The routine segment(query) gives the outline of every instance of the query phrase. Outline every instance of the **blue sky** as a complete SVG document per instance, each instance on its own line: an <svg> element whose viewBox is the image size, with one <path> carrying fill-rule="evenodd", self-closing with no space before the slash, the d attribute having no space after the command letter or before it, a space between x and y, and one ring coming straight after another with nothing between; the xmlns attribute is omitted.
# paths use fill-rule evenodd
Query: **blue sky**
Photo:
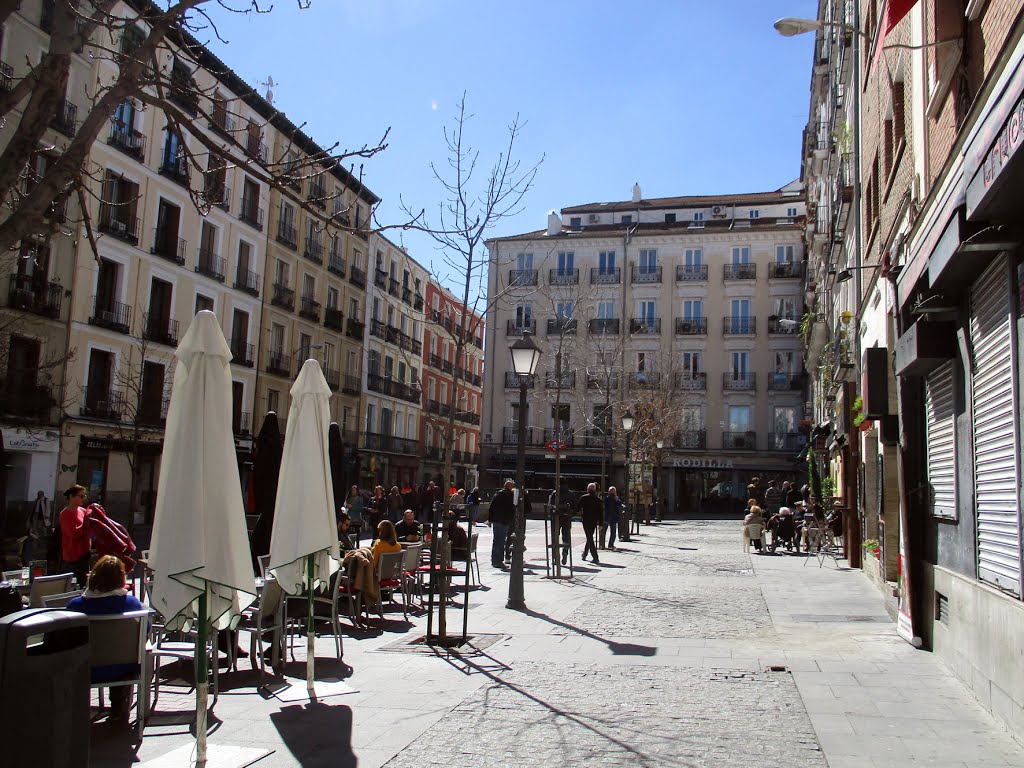
<svg viewBox="0 0 1024 768"><path fill-rule="evenodd" d="M543 228L548 210L595 201L628 199L634 182L640 182L645 198L687 194L713 194L774 189L799 176L801 132L807 118L813 35L782 39L771 26L781 16L815 16L817 0L739 0L612 3L604 0L500 3L445 0L314 0L311 9L299 11L294 0L276 0L272 14L244 18L210 8L228 45L209 43L239 75L254 85L273 76L275 104L323 145L375 143L390 126L389 149L366 163L365 182L384 200L377 214L383 223L400 222L399 195L414 207L435 210L441 193L431 174L430 163L445 164L444 127L452 123L458 99L465 90L473 118L467 135L488 166L506 138L505 128L517 113L526 123L517 155L525 165L545 157L521 215L502 222L492 234L503 235ZM420 263L441 265L432 242L423 234L392 232Z"/></svg>

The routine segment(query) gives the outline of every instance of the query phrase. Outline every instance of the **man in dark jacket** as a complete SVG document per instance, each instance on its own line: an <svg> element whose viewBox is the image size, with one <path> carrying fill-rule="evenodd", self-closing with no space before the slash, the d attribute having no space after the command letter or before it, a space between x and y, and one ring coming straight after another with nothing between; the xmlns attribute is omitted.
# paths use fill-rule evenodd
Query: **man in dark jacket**
<svg viewBox="0 0 1024 768"><path fill-rule="evenodd" d="M588 550L591 554L593 563L600 564L594 534L603 516L603 503L597 493L597 483L589 483L586 494L581 497L578 505L586 537L586 544L581 559L586 560Z"/></svg>
<svg viewBox="0 0 1024 768"><path fill-rule="evenodd" d="M493 498L490 507L489 520L492 524L493 534L491 561L492 566L496 568L503 568L506 545L506 541L515 519L515 507L513 489L515 484L509 478Z"/></svg>

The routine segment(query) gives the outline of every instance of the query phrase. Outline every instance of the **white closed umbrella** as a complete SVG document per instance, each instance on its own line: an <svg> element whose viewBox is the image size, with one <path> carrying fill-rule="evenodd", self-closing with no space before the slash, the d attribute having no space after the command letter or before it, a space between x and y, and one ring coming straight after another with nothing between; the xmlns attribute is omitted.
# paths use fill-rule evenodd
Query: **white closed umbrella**
<svg viewBox="0 0 1024 768"><path fill-rule="evenodd" d="M149 560L153 575L152 601L170 629L183 628L197 621L197 763L206 761L206 725L208 684L206 644L207 631L235 627L243 610L255 600L254 581L231 421L232 405L231 352L213 312L203 310L196 315L174 355L177 359L165 431Z"/></svg>
<svg viewBox="0 0 1024 768"><path fill-rule="evenodd" d="M328 434L330 421L329 400L331 391L316 360L305 361L290 391L291 399L275 506L269 567L283 591L289 594L301 594L305 589L308 597L307 634L307 690L314 696L314 646L313 591L329 583L331 577L340 567L333 484L329 459Z"/></svg>

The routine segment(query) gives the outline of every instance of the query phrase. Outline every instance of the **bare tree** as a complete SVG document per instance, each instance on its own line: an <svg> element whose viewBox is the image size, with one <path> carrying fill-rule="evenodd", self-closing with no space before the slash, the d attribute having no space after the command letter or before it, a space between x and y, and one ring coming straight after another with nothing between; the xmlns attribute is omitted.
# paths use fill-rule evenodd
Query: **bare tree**
<svg viewBox="0 0 1024 768"><path fill-rule="evenodd" d="M442 198L438 205L436 226L431 227L430 218L423 210L414 211L402 203L404 210L417 223L416 227L428 232L440 249L444 265L451 271L451 284L456 285L463 309L458 324L451 329L455 344L455 361L464 361L465 345L479 334L480 303L489 301L484 290L488 261L485 241L488 233L503 220L520 212L523 199L531 187L543 158L530 165L523 165L514 156L523 126L518 116L508 125L506 146L486 172L481 185L478 180L479 151L471 146L467 130L472 116L468 111L464 93L458 104L454 125L445 129L445 140L448 154L447 169L432 164L433 173L442 190ZM451 444L456 432L455 422L457 375L452 370L448 419L444 429L444 440ZM442 643L448 640L444 599L442 595L438 615L438 634ZM451 476L452 454L450 450L445 453L445 479ZM521 554L523 532L517 527L517 548ZM432 545L431 560L436 563L436 540ZM437 527L440 510L435 510L433 524Z"/></svg>

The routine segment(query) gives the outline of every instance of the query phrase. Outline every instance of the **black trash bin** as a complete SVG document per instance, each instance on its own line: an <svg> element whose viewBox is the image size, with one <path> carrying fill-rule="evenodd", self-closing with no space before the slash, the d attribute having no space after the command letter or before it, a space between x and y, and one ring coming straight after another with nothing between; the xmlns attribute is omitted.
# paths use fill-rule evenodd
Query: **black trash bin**
<svg viewBox="0 0 1024 768"><path fill-rule="evenodd" d="M89 764L90 728L89 712L90 696L89 635L88 617L83 614L55 609L29 609L10 614L0 619L0 726L11 738L4 739L3 754L0 763L13 766L32 766L36 768L75 768Z"/></svg>

